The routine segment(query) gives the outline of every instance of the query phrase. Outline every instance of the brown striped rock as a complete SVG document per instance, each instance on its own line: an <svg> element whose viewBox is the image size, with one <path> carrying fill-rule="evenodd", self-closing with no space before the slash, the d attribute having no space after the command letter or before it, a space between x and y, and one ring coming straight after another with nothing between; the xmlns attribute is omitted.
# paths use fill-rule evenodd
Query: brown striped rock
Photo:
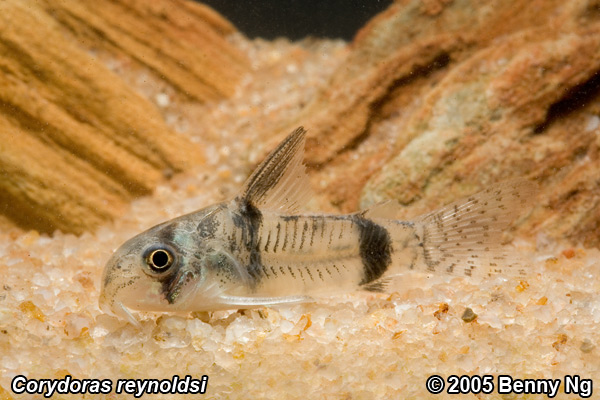
<svg viewBox="0 0 600 400"><path fill-rule="evenodd" d="M248 69L246 58L224 40L224 35L235 31L231 25L207 7L185 1L93 1L72 2L7 0L0 3L0 172L0 211L2 218L27 229L50 232L56 229L80 234L119 214L126 203L136 196L149 193L163 177L202 162L202 152L168 127L156 107L124 78L112 71L122 65L176 97L201 102L218 100L231 95L239 78Z"/></svg>

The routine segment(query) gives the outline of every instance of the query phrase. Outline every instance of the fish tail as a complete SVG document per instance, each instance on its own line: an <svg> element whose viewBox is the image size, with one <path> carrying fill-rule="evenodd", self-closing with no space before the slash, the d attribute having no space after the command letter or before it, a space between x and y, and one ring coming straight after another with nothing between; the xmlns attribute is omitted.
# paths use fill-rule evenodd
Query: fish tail
<svg viewBox="0 0 600 400"><path fill-rule="evenodd" d="M526 274L526 263L515 254L502 246L503 233L521 213L532 204L538 185L526 179L517 179L504 182L415 219L415 231L420 240L419 246L422 253L419 258L419 269L423 268L429 273L446 273L467 276L476 276L483 277L495 275L517 276Z"/></svg>

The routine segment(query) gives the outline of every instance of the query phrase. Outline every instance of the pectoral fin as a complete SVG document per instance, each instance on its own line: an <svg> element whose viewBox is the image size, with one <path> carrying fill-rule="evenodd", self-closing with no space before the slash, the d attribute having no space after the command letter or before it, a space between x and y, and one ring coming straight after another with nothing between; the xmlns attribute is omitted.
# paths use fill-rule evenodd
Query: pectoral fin
<svg viewBox="0 0 600 400"><path fill-rule="evenodd" d="M281 305L303 303L313 301L312 297L306 296L295 296L273 297L255 297L233 296L222 295L220 297L223 303L225 304L243 307L254 307L272 305Z"/></svg>

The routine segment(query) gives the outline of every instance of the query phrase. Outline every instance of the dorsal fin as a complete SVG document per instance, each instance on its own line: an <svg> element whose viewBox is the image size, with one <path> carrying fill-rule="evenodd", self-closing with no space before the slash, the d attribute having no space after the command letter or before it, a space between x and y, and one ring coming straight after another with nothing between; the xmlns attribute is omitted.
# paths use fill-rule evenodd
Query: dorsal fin
<svg viewBox="0 0 600 400"><path fill-rule="evenodd" d="M299 127L280 143L276 149L271 152L246 181L241 193L241 198L255 207L274 211L294 213L310 199L311 193L310 185L303 161L306 132L303 127Z"/></svg>

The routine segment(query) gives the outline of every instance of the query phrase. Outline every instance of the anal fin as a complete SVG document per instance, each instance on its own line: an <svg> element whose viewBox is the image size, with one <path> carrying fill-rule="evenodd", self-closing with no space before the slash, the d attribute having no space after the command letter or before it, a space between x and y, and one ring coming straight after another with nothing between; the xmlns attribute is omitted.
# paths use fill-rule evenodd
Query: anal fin
<svg viewBox="0 0 600 400"><path fill-rule="evenodd" d="M391 281L391 279L380 279L373 282L368 283L361 286L361 289L367 291L377 293L383 293L387 291L387 288Z"/></svg>

